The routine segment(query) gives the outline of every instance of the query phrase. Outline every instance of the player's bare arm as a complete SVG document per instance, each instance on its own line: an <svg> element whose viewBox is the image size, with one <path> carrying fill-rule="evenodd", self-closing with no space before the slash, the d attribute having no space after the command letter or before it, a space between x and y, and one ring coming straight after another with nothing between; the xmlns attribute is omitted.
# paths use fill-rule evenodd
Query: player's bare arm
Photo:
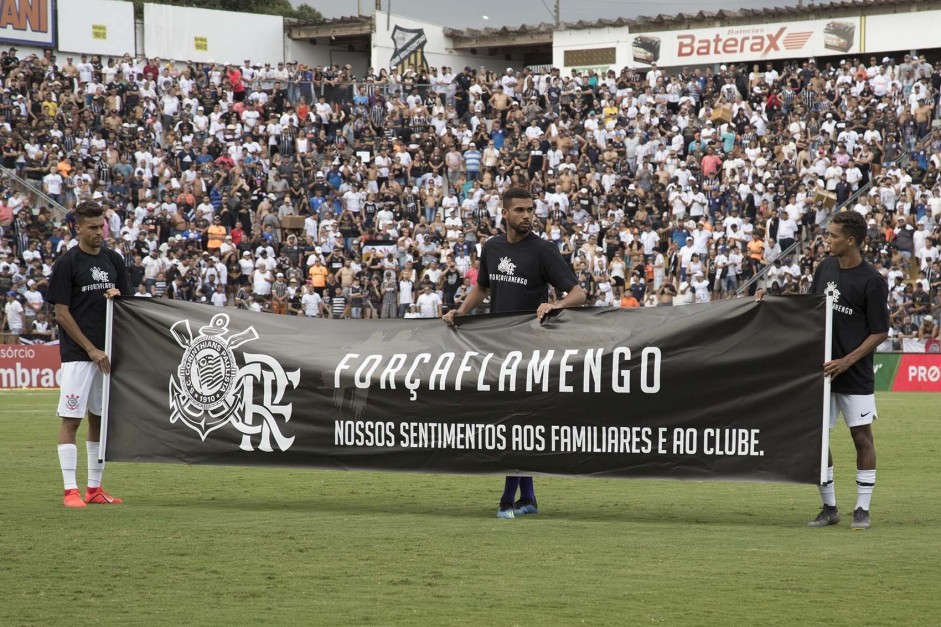
<svg viewBox="0 0 941 627"><path fill-rule="evenodd" d="M824 373L829 376L835 377L844 372L851 366L859 360L873 352L880 344L886 340L888 336L887 332L869 335L854 351L842 358L829 361L824 364Z"/></svg>
<svg viewBox="0 0 941 627"><path fill-rule="evenodd" d="M489 288L484 288L476 284L467 295L459 307L451 310L442 316L442 320L449 326L453 326L455 317L467 315L479 306L486 299L489 294Z"/></svg>
<svg viewBox="0 0 941 627"><path fill-rule="evenodd" d="M554 303L543 303L537 309L536 315L538 320L542 321L548 313L556 309L561 309L569 307L577 307L582 305L586 300L587 296L583 289L580 285L575 285L566 295L563 299Z"/></svg>

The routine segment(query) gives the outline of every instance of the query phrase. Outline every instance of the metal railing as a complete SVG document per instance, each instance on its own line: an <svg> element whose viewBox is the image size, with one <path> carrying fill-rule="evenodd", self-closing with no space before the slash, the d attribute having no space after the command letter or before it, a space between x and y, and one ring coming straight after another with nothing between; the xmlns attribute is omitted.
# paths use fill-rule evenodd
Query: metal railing
<svg viewBox="0 0 941 627"><path fill-rule="evenodd" d="M868 194L872 187L873 179L871 176L866 185L861 187L843 203L833 208L825 217L821 225L814 225L814 229L827 227L833 217L841 208L849 206L864 194ZM769 263L751 277L736 290L736 295L740 296L747 293L750 287L765 279L773 265ZM783 259L799 251L804 243L798 238L793 244L779 254L777 258ZM903 151L901 155L892 163L892 167L905 167L910 161L910 155L909 151ZM814 234L810 233L812 243Z"/></svg>
<svg viewBox="0 0 941 627"><path fill-rule="evenodd" d="M43 192L40 184L21 177L13 170L0 166L0 175L8 185L21 192L29 198L31 206L35 207L43 205L48 207L56 220L62 221L67 213L67 209L62 205L54 200Z"/></svg>
<svg viewBox="0 0 941 627"><path fill-rule="evenodd" d="M317 102L320 97L324 97L327 102L331 104L336 103L341 104L352 103L355 97L360 95L369 98L381 95L384 100L388 100L397 95L403 99L408 95L416 93L424 100L430 95L435 94L440 95L443 103L453 102L455 88L453 84L446 86L433 86L428 84L398 83L351 82L334 84L323 84L317 85L310 81L296 80L287 82L288 99L296 104L302 95L309 104ZM262 83L257 87L267 90L272 88Z"/></svg>

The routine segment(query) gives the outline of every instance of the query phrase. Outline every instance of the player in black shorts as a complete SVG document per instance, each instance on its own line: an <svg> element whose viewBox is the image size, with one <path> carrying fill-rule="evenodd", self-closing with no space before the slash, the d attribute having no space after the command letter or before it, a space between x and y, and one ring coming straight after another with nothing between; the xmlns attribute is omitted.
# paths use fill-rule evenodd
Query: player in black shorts
<svg viewBox="0 0 941 627"><path fill-rule="evenodd" d="M488 239L481 248L479 280L458 308L447 312L442 318L446 324L453 325L455 316L468 314L481 305L489 294L491 301L490 311L494 313L535 310L540 321L553 309L580 306L586 301L586 294L579 285L571 268L564 259L556 245L533 234L531 230L534 219L534 205L531 193L523 188L510 188L502 196L502 212L506 233ZM506 477L504 490L497 513L498 518L511 519L518 515L533 514L538 512L532 477L515 477ZM558 293L568 292L564 298L554 303L548 303L548 285L553 286ZM518 489L521 497L515 500Z"/></svg>
<svg viewBox="0 0 941 627"><path fill-rule="evenodd" d="M60 399L57 412L61 419L58 442L58 452L65 490L64 504L68 507L84 507L88 504L114 504L122 501L106 493L100 486L105 463L99 463L100 421L102 401L102 375L110 371L109 359L104 351L106 299L133 293L126 270L123 256L116 251L103 247L103 208L96 202L83 202L75 208L78 244L62 255L54 264L46 301L55 304L56 319L60 328L60 352L62 364L60 383ZM84 500L79 492L76 480L77 461L76 432L87 412L88 418L87 454L88 468L88 487Z"/></svg>

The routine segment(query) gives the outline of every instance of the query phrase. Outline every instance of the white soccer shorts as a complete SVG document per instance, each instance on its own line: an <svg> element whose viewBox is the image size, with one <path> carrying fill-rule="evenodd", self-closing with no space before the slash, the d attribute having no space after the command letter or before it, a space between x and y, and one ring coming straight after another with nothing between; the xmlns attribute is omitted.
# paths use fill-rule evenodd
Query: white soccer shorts
<svg viewBox="0 0 941 627"><path fill-rule="evenodd" d="M87 412L100 416L102 411L102 372L96 363L89 361L62 362L60 378L60 399L57 411L58 417L83 419Z"/></svg>
<svg viewBox="0 0 941 627"><path fill-rule="evenodd" d="M830 429L834 428L841 413L848 427L854 427L871 424L876 417L875 395L857 395L830 393Z"/></svg>

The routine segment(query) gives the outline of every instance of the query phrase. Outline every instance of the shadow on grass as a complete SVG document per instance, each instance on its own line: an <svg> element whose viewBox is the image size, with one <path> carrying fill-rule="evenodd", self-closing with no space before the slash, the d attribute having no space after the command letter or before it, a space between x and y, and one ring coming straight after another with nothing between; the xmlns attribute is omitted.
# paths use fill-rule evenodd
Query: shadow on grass
<svg viewBox="0 0 941 627"><path fill-rule="evenodd" d="M275 494L269 492L254 498L218 498L208 499L177 497L164 499L151 496L146 504L153 507L164 508L207 509L221 511L259 511L321 514L325 513L349 516L416 516L420 517L493 520L501 524L537 524L541 522L592 523L685 524L696 525L785 527L801 526L811 518L790 511L772 512L755 512L716 508L704 502L701 509L678 509L673 503L612 503L588 509L581 505L556 504L543 508L539 514L519 517L515 520L497 520L495 507L490 508L486 502L431 502L413 499L403 500L367 498L362 494L345 498L332 496L324 498L313 494L308 498Z"/></svg>

